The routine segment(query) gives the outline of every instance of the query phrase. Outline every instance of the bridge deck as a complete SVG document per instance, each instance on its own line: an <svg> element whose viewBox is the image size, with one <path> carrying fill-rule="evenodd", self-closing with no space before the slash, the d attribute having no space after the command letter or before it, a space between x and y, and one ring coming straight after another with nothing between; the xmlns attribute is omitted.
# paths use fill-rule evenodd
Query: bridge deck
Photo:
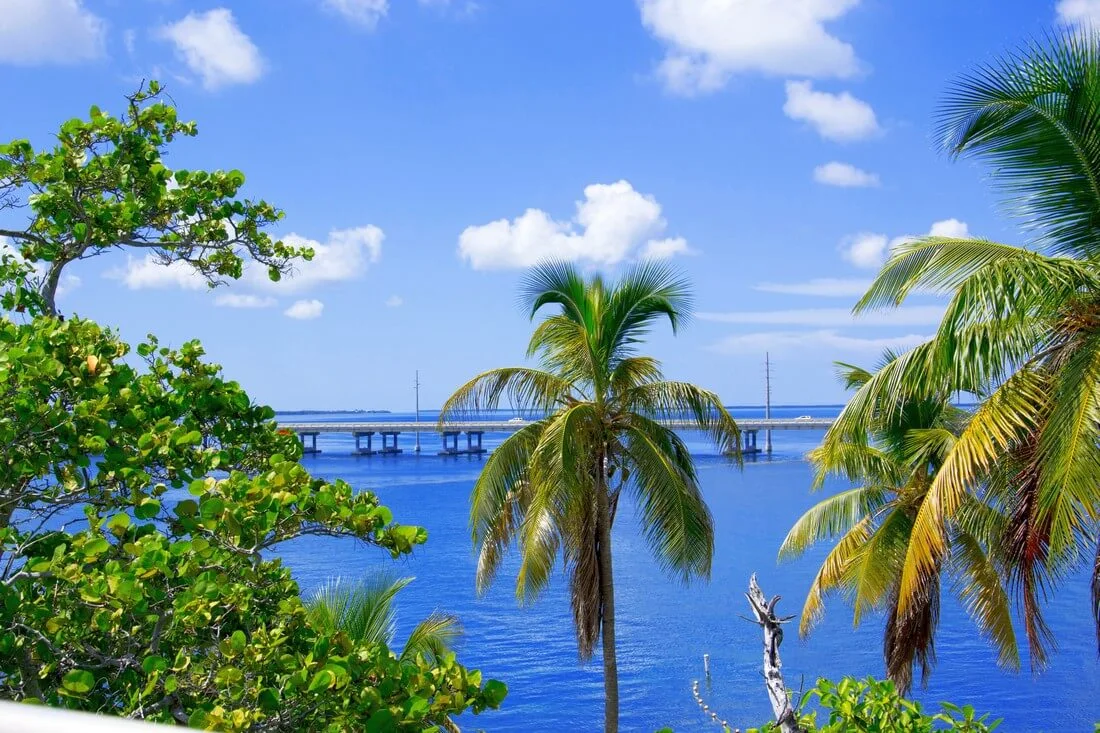
<svg viewBox="0 0 1100 733"><path fill-rule="evenodd" d="M278 427L297 433L350 433L451 432L483 432L492 433L513 432L532 422L490 421L471 421L449 422L441 426L437 423L429 421L417 421L387 422L372 422L280 422ZM833 424L833 418L814 418L810 419L746 419L736 420L741 431L788 430L826 430ZM662 424L674 429L694 429L694 423L683 420L661 420Z"/></svg>

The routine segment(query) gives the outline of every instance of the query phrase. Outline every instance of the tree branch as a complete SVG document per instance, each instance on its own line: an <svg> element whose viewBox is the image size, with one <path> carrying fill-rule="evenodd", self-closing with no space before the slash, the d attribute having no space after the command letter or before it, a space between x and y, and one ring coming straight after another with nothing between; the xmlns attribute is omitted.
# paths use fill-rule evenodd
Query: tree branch
<svg viewBox="0 0 1100 733"><path fill-rule="evenodd" d="M779 647L783 638L782 624L789 622L793 617L778 618L775 614L775 608L781 596L776 596L769 600L764 595L757 582L755 574L750 578L749 591L746 595L755 618L755 622L763 628L764 640L764 678L769 698L779 730L783 733L805 733L805 729L800 726L782 675L782 665L779 655Z"/></svg>

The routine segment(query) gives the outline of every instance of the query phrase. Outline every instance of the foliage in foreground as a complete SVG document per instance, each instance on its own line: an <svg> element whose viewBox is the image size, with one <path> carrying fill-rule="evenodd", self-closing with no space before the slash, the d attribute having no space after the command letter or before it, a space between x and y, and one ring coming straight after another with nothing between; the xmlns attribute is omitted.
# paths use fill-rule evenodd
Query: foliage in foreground
<svg viewBox="0 0 1100 733"><path fill-rule="evenodd" d="M807 733L930 733L934 731L955 731L959 733L990 733L1000 725L1001 720L989 721L989 714L978 717L971 705L961 706L941 702L941 712L930 716L922 710L920 703L903 698L891 681L879 681L869 677L864 680L847 677L836 683L823 679L803 696L800 708L813 704L821 709L801 716L799 724ZM775 733L779 729L770 723L758 729L750 729L749 733Z"/></svg>
<svg viewBox="0 0 1100 733"><path fill-rule="evenodd" d="M911 392L893 399L852 399L826 434L822 444L808 455L816 470L814 489L820 489L829 475L838 475L851 481L854 487L825 498L805 513L790 530L779 551L781 559L801 556L813 544L829 540L834 543L813 580L801 615L800 632L804 638L823 615L825 597L834 592L851 600L856 625L869 612L885 613L883 648L886 672L903 694L910 689L915 665L927 679L935 660L935 639L942 596L953 591L978 628L997 651L1000 665L1015 671L1021 664L997 539L1006 520L999 507L969 493L947 525L948 535L946 556L922 578L922 595L911 600L909 613L899 612L901 578L912 569L906 567L915 522L935 480L970 419L970 414L950 404L957 385L928 382L921 393ZM840 363L838 372L847 386L862 389L890 374L905 357L889 353L877 373Z"/></svg>
<svg viewBox="0 0 1100 733"><path fill-rule="evenodd" d="M1100 34L1070 31L1029 47L955 81L941 112L938 136L942 149L953 157L974 157L992 166L992 179L1031 238L1025 248L980 239L928 237L899 245L857 306L857 312L901 305L912 293L932 293L951 297L935 338L911 351L889 374L864 385L856 399L894 401L944 380L967 387L981 402L932 481L914 519L898 589L898 612L903 615L920 606L938 565L948 560L951 526L970 495L999 508L1007 519L999 528L997 545L1005 564L1004 578L1019 604L1032 667L1043 667L1056 639L1042 611L1061 580L1087 567L1091 578L1091 613L1100 632L1100 402L1100 246L1096 225L1100 215Z"/></svg>
<svg viewBox="0 0 1100 733"><path fill-rule="evenodd" d="M25 227L0 229L0 237L9 238L20 257L33 266L33 279L5 293L5 308L42 308L48 313L56 312L55 300L64 269L72 263L119 249L133 250L160 264L180 263L212 286L241 276L248 260L263 268L274 281L290 273L296 261L312 258L314 252L273 239L265 230L283 218L283 212L266 202L238 197L246 178L241 171L172 170L165 165L172 141L197 135L196 123L179 120L176 109L162 99L163 88L154 80L128 97L126 111L117 117L93 106L87 119L73 118L60 126L53 149L35 149L29 140L17 139L0 145L0 211L17 208L29 214Z"/></svg>
<svg viewBox="0 0 1100 733"><path fill-rule="evenodd" d="M611 531L622 491L632 494L647 540L659 562L677 578L709 577L714 543L712 519L699 486L693 460L681 437L659 422L659 418L689 419L726 454L739 456L739 430L717 395L692 384L665 380L657 360L637 354L637 347L655 323L667 319L674 330L690 315L690 296L686 283L667 268L651 263L638 266L613 284L598 276L586 278L570 264L548 262L531 270L522 299L532 318L547 305L558 310L540 322L529 341L528 356L539 356L542 368L500 368L481 374L462 386L445 404L439 420L494 409L504 397L515 407L539 417L516 432L489 456L471 496L471 523L479 557L476 585L482 591L492 582L505 553L514 542L521 554L515 594L522 600L533 599L546 586L560 555L569 578L575 631L582 660L591 656L598 642L602 642L605 686L605 732L618 730L618 699Z"/></svg>
<svg viewBox="0 0 1100 733"><path fill-rule="evenodd" d="M277 431L270 408L254 405L236 383L225 381L195 342L170 351L153 341L138 346L141 370L126 361L130 349L114 335L87 321L39 317L25 324L0 320L0 697L97 712L225 730L422 730L445 724L450 715L498 706L506 688L458 665L453 654L399 658L382 643L356 641L343 632L322 630L311 624L291 573L267 552L282 542L305 534L355 538L397 557L427 539L423 529L393 523L390 511L368 492L354 493L346 482L315 479L296 462L301 450L294 436Z"/></svg>

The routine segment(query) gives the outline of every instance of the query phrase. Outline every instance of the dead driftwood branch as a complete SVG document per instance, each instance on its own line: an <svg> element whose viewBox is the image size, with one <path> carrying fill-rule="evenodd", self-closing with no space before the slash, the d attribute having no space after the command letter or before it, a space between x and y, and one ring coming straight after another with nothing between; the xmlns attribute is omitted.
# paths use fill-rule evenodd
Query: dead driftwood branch
<svg viewBox="0 0 1100 733"><path fill-rule="evenodd" d="M764 645L763 667L765 682L769 698L779 730L783 733L805 733L805 729L800 726L783 678L779 647L783 638L782 625L792 620L795 616L779 617L775 616L775 608L781 596L775 596L768 600L759 586L755 574L750 579L749 590L746 595L755 619L747 619L759 625L763 629Z"/></svg>

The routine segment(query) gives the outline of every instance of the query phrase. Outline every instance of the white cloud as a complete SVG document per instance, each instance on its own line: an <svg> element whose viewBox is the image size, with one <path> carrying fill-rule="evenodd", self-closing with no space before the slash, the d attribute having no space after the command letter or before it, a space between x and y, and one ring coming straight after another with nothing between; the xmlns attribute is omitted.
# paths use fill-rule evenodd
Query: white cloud
<svg viewBox="0 0 1100 733"><path fill-rule="evenodd" d="M668 259L676 255L689 254L695 253L688 245L686 240L682 237L676 237L658 240L652 240L646 243L642 250L641 257L649 259Z"/></svg>
<svg viewBox="0 0 1100 733"><path fill-rule="evenodd" d="M248 36L240 30L230 10L226 8L218 8L202 13L190 13L179 22L161 27L157 33L161 38L169 40L176 46L177 52L192 71L200 76L204 87L213 90L227 85L250 83L260 79L264 70L264 62L258 49Z"/></svg>
<svg viewBox="0 0 1100 733"><path fill-rule="evenodd" d="M324 305L321 301L314 299L309 300L301 300L297 301L284 311L284 315L290 318L300 320L310 320L318 318L322 315Z"/></svg>
<svg viewBox="0 0 1100 733"><path fill-rule="evenodd" d="M732 75L742 72L819 77L847 77L859 71L860 64L851 45L830 34L824 25L840 18L859 4L859 0L637 0L644 26L666 46L666 54L657 71L671 91L686 94L710 92L722 87Z"/></svg>
<svg viewBox="0 0 1100 733"><path fill-rule="evenodd" d="M798 283L775 283L765 282L754 286L754 290L783 294L834 297L855 297L862 296L872 284L872 280L859 279L818 278L806 282Z"/></svg>
<svg viewBox="0 0 1100 733"><path fill-rule="evenodd" d="M661 207L654 197L637 192L629 182L623 180L610 184L591 184L584 189L584 200L576 202L576 213L571 221L558 221L542 210L530 209L511 221L502 219L480 226L469 226L459 236L459 254L477 269L524 268L549 258L588 262L601 265L613 265L634 256L669 256L687 251L687 242L680 238L660 239L668 224L661 215Z"/></svg>
<svg viewBox="0 0 1100 733"><path fill-rule="evenodd" d="M815 331L799 332L780 331L735 335L724 338L709 347L712 351L729 354L759 353L764 351L775 352L817 353L832 359L839 358L846 354L876 354L888 349L901 351L910 349L930 339L930 335L911 334L896 336L869 338L851 337L830 328Z"/></svg>
<svg viewBox="0 0 1100 733"><path fill-rule="evenodd" d="M389 308L396 308L402 306L404 303L404 299L397 295L391 295L385 302L385 306Z"/></svg>
<svg viewBox="0 0 1100 733"><path fill-rule="evenodd" d="M354 23L369 30L375 29L378 23L388 12L389 0L324 0L323 6L338 13Z"/></svg>
<svg viewBox="0 0 1100 733"><path fill-rule="evenodd" d="M207 281L190 266L183 262L175 261L167 265L160 263L153 255L147 255L141 259L127 258L127 266L122 269L114 269L105 273L107 277L120 280L129 288L133 290L175 288L190 290L207 288Z"/></svg>
<svg viewBox="0 0 1100 733"><path fill-rule="evenodd" d="M879 175L865 171L847 163L833 161L816 167L813 172L813 177L816 182L826 185L841 187L878 187L880 183Z"/></svg>
<svg viewBox="0 0 1100 733"><path fill-rule="evenodd" d="M855 235L847 240L842 250L843 257L857 267L868 269L875 269L881 266L886 260L886 252L891 246L891 242L886 235L865 232Z"/></svg>
<svg viewBox="0 0 1100 733"><path fill-rule="evenodd" d="M1100 28L1100 0L1060 0L1056 6L1057 20L1063 24L1089 28Z"/></svg>
<svg viewBox="0 0 1100 733"><path fill-rule="evenodd" d="M0 5L0 63L23 65L54 64L70 64L99 58L103 53L106 23L84 7L82 0L5 0Z"/></svg>
<svg viewBox="0 0 1100 733"><path fill-rule="evenodd" d="M276 299L269 297L264 297L248 294L225 293L218 295L215 299L215 304L224 307L249 309L262 308L268 308L276 305Z"/></svg>
<svg viewBox="0 0 1100 733"><path fill-rule="evenodd" d="M933 236L955 238L966 238L970 237L970 232L966 223L953 218L936 222L932 226L929 232L929 236Z"/></svg>
<svg viewBox="0 0 1100 733"><path fill-rule="evenodd" d="M786 101L783 109L785 114L792 119L805 121L815 128L822 137L841 142L863 139L879 134L880 130L874 110L870 105L846 92L835 94L814 90L811 81L787 81L786 86Z"/></svg>
<svg viewBox="0 0 1100 733"><path fill-rule="evenodd" d="M698 314L699 320L737 324L801 326L814 327L848 327L919 326L940 324L945 308L941 305L929 306L913 306L856 314L847 308L829 308L795 309L766 311L706 312Z"/></svg>
<svg viewBox="0 0 1100 733"><path fill-rule="evenodd" d="M248 280L252 286L273 291L290 292L301 292L319 285L350 280L360 277L369 265L380 260L384 232L373 224L356 228L331 231L324 243L306 238L293 233L282 238L285 244L296 247L311 247L314 251L313 261L296 263L294 272L278 282L271 282L262 266L250 268Z"/></svg>
<svg viewBox="0 0 1100 733"><path fill-rule="evenodd" d="M861 233L847 239L842 247L842 256L855 266L867 269L876 269L882 266L892 251L901 244L913 240L913 236L900 236L889 240L885 234ZM953 218L934 222L926 236L933 236L957 238L968 238L970 234L966 223Z"/></svg>

